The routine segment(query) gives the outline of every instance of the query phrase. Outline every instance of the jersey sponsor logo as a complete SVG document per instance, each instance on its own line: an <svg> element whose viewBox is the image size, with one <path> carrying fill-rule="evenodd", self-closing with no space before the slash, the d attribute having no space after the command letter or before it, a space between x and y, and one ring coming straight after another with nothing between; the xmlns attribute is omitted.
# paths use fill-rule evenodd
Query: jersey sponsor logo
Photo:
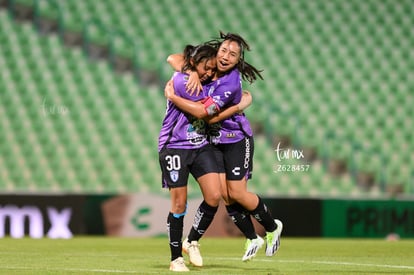
<svg viewBox="0 0 414 275"><path fill-rule="evenodd" d="M250 142L248 138L246 138L245 141L245 153L244 164L244 168L249 168L250 158Z"/></svg>
<svg viewBox="0 0 414 275"><path fill-rule="evenodd" d="M170 171L170 178L173 182L177 182L177 181L179 177L179 175L178 171L172 170L174 171Z"/></svg>
<svg viewBox="0 0 414 275"><path fill-rule="evenodd" d="M236 137L236 134L234 133L227 133L226 136L228 138L232 138Z"/></svg>
<svg viewBox="0 0 414 275"><path fill-rule="evenodd" d="M236 168L232 169L232 173L235 175L240 175L240 167L234 167Z"/></svg>
<svg viewBox="0 0 414 275"><path fill-rule="evenodd" d="M190 118L192 119L187 129L187 134L186 132L188 142L194 145L198 145L201 144L206 141L206 128L205 130L206 123L201 119Z"/></svg>
<svg viewBox="0 0 414 275"><path fill-rule="evenodd" d="M196 145L201 144L207 139L204 137L194 137L196 138L192 138L188 140L191 144Z"/></svg>
<svg viewBox="0 0 414 275"><path fill-rule="evenodd" d="M170 245L174 247L179 247L179 242L170 242Z"/></svg>

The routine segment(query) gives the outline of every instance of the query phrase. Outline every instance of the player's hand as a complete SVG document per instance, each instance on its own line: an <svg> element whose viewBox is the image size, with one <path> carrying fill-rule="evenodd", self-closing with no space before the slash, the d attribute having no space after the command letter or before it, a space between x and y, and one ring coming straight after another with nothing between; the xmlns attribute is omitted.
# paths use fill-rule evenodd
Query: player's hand
<svg viewBox="0 0 414 275"><path fill-rule="evenodd" d="M187 94L188 92L191 96L192 95L195 93L197 93L194 95L198 96L202 90L202 86L197 72L195 71L191 71L189 74L189 78L187 84L186 82Z"/></svg>
<svg viewBox="0 0 414 275"><path fill-rule="evenodd" d="M171 99L174 95L175 97L175 92L173 84L173 80L169 80L166 84L164 91L164 94L167 99Z"/></svg>
<svg viewBox="0 0 414 275"><path fill-rule="evenodd" d="M250 92L248 91L243 91L242 97L240 102L239 102L237 106L238 106L239 111L241 112L251 105L252 101L252 97Z"/></svg>

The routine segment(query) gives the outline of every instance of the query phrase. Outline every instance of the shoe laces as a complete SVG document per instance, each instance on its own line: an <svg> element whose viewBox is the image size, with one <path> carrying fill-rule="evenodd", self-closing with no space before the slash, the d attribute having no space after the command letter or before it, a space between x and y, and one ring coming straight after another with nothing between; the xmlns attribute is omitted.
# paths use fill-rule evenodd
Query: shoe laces
<svg viewBox="0 0 414 275"><path fill-rule="evenodd" d="M184 259L182 258L181 257L178 261L179 264L184 264Z"/></svg>
<svg viewBox="0 0 414 275"><path fill-rule="evenodd" d="M181 257L180 257L174 260L174 262L175 264L180 265L184 265L185 263L184 259Z"/></svg>
<svg viewBox="0 0 414 275"><path fill-rule="evenodd" d="M179 257L172 262L170 266L170 270L175 271L189 271L185 264L185 262L183 258L181 257Z"/></svg>
<svg viewBox="0 0 414 275"><path fill-rule="evenodd" d="M197 251L198 253L200 245L198 242L192 241L194 242L191 242L189 246L189 250L191 249L193 251Z"/></svg>

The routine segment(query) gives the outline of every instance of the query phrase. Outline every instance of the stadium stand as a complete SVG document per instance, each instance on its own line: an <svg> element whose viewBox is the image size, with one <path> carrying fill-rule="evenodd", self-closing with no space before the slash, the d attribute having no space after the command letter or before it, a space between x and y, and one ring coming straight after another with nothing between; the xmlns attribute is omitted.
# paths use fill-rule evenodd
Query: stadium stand
<svg viewBox="0 0 414 275"><path fill-rule="evenodd" d="M159 179L157 163L147 159L156 159L156 135L164 109L165 100L159 89L138 87L132 75L117 76L105 62L88 62L81 49L70 49L63 47L57 36L40 37L30 24L17 25L11 21L6 12L1 11L2 77L2 130L4 141L2 145L2 182L6 191L29 191L120 192L130 190L152 189L159 190ZM153 98L146 103L141 99L149 95Z"/></svg>
<svg viewBox="0 0 414 275"><path fill-rule="evenodd" d="M5 2L15 19L21 6L34 7L33 18L37 31L29 24L18 25L1 10L1 63L6 69L2 74L2 124L2 144L1 173L4 191L130 192L143 191L159 192L159 176L156 149L156 139L165 103L162 94L162 84L172 73L164 61L169 53L180 51L185 44L204 41L217 36L218 29L240 33L251 43L253 52L246 54L251 63L264 70L265 79L245 88L253 91L254 103L247 111L256 128L255 174L251 187L259 193L270 195L316 196L379 196L399 193L412 194L414 177L413 94L413 68L412 1L303 0L289 1L200 1L196 6L190 1L109 1L91 1L18 0ZM138 69L138 83L134 66L131 73L119 75L102 61L97 62L88 58L82 48L66 48L60 38L71 32L80 34L79 46L91 45L108 46L103 55L111 60L111 54L131 59ZM292 150L304 150L308 162L291 160L277 161L275 147L281 142ZM277 164L292 165L310 164L310 169L305 173L274 173ZM41 36L48 29L57 31L50 36ZM158 79L148 86L144 77Z"/></svg>

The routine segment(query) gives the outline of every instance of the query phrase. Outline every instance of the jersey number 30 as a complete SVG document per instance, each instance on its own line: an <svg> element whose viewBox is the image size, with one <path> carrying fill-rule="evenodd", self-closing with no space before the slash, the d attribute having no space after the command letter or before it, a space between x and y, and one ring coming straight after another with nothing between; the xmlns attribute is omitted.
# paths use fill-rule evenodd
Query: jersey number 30
<svg viewBox="0 0 414 275"><path fill-rule="evenodd" d="M169 171L176 170L180 170L181 166L180 156L178 155L167 155L165 158L165 159L167 162L166 170L167 169Z"/></svg>

